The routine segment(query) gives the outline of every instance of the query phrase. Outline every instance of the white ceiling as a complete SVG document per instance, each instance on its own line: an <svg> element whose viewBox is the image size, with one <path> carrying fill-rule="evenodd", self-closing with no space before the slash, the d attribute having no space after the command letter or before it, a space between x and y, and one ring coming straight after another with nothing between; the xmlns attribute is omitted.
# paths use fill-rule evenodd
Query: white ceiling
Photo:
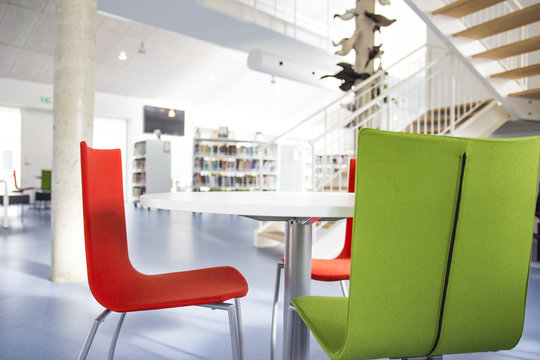
<svg viewBox="0 0 540 360"><path fill-rule="evenodd" d="M274 134L281 132L338 96L340 92L326 90L279 78L273 85L269 75L249 70L247 66L247 53L218 45L192 37L100 13L97 17L96 36L97 40L96 69L96 91L166 101L188 110L192 108L212 108L214 112L223 114L226 119L235 118L241 123L248 121L250 125L270 123ZM0 0L0 77L11 78L53 84L53 69L55 0ZM118 59L118 52L127 51L128 58L125 62ZM137 52L143 41L147 54Z"/></svg>

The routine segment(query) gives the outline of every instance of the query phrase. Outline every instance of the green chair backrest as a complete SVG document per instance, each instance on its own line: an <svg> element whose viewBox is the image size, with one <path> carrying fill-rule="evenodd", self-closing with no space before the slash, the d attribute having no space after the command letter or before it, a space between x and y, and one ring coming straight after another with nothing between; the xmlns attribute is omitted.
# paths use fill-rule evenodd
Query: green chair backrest
<svg viewBox="0 0 540 360"><path fill-rule="evenodd" d="M41 190L51 190L51 179L52 171L50 170L42 170L41 175Z"/></svg>
<svg viewBox="0 0 540 360"><path fill-rule="evenodd" d="M397 133L366 129L359 132L358 141L355 208L347 334L339 359L421 356L507 349L513 347L520 338L523 325L540 155L540 138L504 139L471 139Z"/></svg>

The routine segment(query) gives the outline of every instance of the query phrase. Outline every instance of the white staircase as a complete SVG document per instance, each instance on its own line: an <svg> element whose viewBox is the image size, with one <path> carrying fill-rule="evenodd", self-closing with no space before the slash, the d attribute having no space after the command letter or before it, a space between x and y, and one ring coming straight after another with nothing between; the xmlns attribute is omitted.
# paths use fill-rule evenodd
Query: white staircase
<svg viewBox="0 0 540 360"><path fill-rule="evenodd" d="M540 49L540 34L532 34L524 25L540 20L540 2L525 9L516 1L490 0L460 0L450 3L439 0L405 0L420 16L434 33L441 38L444 47L429 45L419 48L386 69L378 72L272 141L279 144L301 143L309 145L311 156L312 185L307 187L315 191L346 191L348 159L355 156L357 132L360 128L367 127L395 131L470 137L487 137L509 119L540 119L540 89L529 89L527 78L540 74L540 64L528 65L527 53ZM284 237L282 226L270 223L262 226L254 235L255 245L270 246ZM320 224L315 230L314 250L319 246L326 248L324 236L331 233L332 224Z"/></svg>
<svg viewBox="0 0 540 360"><path fill-rule="evenodd" d="M540 63L528 64L529 53L540 49L540 32L533 32L534 28L529 25L540 21L540 2L535 2L531 5L524 7L516 0L460 0L451 2L439 0L404 0L424 20L427 25L455 55L460 62L467 66L478 82L483 83L500 103L507 109L514 119L540 119L540 88L528 88L528 77L540 75Z"/></svg>
<svg viewBox="0 0 540 360"><path fill-rule="evenodd" d="M348 182L348 163L350 158L355 157L357 131L364 127L428 134L465 134L469 136L487 136L510 117L482 84L477 82L460 84L460 79L468 79L472 77L467 68L459 63L451 52L438 46L427 45L419 48L385 70L376 73L281 135L270 141L268 145L279 144L303 144L309 151L312 184L306 187L313 191L346 191ZM273 246L284 238L283 224L265 223L254 234L254 244L259 247ZM314 241L314 254L331 252L322 240L326 235L335 237L334 225L339 228L343 225L338 221L339 226L326 223L316 223ZM319 247L326 249L318 252Z"/></svg>

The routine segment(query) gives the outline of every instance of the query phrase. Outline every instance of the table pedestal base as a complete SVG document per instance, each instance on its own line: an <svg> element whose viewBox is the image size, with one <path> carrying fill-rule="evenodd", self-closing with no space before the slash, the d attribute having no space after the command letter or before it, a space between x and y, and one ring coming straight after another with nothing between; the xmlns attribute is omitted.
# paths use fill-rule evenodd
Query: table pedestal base
<svg viewBox="0 0 540 360"><path fill-rule="evenodd" d="M290 304L291 300L297 297L311 294L311 262L312 240L312 225L310 219L292 219L287 222L285 230L284 302L284 325L283 360L309 360L309 330L294 309L291 309Z"/></svg>

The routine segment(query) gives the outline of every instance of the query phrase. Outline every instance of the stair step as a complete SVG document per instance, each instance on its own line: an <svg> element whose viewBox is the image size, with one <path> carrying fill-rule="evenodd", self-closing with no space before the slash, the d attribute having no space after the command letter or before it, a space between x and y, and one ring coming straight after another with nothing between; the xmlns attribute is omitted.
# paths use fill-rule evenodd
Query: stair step
<svg viewBox="0 0 540 360"><path fill-rule="evenodd" d="M451 107L444 108L438 109L433 110L433 114L435 122L434 124L431 119L432 110L428 111L424 117L424 115L412 122L406 130L416 132L419 128L422 133L431 133L438 134L439 132L438 125L437 121L439 120L438 115L441 110L440 116L441 114L440 121L448 120L448 126L449 122L450 112ZM455 127L456 129L460 127L463 123L472 117L490 103L494 99L489 99L484 101L480 104L470 113L461 120ZM469 104L456 105L456 112L458 108L463 110L465 112L469 111L475 104ZM435 126L435 130L434 128L432 132L432 126Z"/></svg>
<svg viewBox="0 0 540 360"><path fill-rule="evenodd" d="M536 89L531 89L519 92L511 93L510 92L509 96L516 97L523 97L538 100L540 100L540 88L534 88Z"/></svg>
<svg viewBox="0 0 540 360"><path fill-rule="evenodd" d="M490 75L494 78L499 78L516 79L538 75L540 75L540 63L516 69Z"/></svg>
<svg viewBox="0 0 540 360"><path fill-rule="evenodd" d="M453 36L460 36L475 39L480 39L526 25L540 20L540 1L539 3L492 20L469 28L460 32L453 34Z"/></svg>
<svg viewBox="0 0 540 360"><path fill-rule="evenodd" d="M465 16L483 9L504 1L506 0L458 0L447 5L432 12L434 15L441 14L453 17L458 18Z"/></svg>
<svg viewBox="0 0 540 360"><path fill-rule="evenodd" d="M266 231L262 232L258 232L257 235L259 237L271 240L280 241L280 242L284 242L284 233L282 230L281 232L277 231Z"/></svg>
<svg viewBox="0 0 540 360"><path fill-rule="evenodd" d="M522 54L538 50L540 50L540 35L534 37L500 47L489 50L484 52L472 55L475 57L481 57L496 60L508 57Z"/></svg>

